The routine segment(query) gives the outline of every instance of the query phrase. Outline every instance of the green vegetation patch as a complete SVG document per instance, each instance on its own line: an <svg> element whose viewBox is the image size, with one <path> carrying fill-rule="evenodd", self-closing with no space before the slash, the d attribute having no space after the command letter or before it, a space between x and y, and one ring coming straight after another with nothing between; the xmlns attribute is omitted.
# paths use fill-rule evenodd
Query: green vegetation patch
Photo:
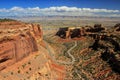
<svg viewBox="0 0 120 80"><path fill-rule="evenodd" d="M0 22L12 21L17 21L13 19L3 18L5 19L0 19Z"/></svg>

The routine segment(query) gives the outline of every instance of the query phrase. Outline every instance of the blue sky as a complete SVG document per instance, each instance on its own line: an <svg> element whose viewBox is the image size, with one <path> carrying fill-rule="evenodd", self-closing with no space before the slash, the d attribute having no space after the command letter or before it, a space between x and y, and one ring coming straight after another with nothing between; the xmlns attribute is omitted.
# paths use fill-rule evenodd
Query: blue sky
<svg viewBox="0 0 120 80"><path fill-rule="evenodd" d="M17 15L23 15L21 16L26 15L50 15L52 13L54 15L67 15L67 11L69 14L70 10L72 14L70 15L81 16L86 16L81 14L87 13L89 13L85 15L90 16L94 16L92 15L98 16L102 16L104 13L107 17L106 13L107 14L110 16L114 15L115 16L120 16L120 0L0 0L0 16L4 16ZM75 10L76 12L74 15ZM27 12L22 12L25 11Z"/></svg>
<svg viewBox="0 0 120 80"><path fill-rule="evenodd" d="M119 9L120 11L120 0L0 0L0 8L10 8L14 6L25 7L23 8L30 7L35 7L37 6L42 8L54 6L68 6L72 7L75 6L73 7L88 8L99 8L114 9Z"/></svg>

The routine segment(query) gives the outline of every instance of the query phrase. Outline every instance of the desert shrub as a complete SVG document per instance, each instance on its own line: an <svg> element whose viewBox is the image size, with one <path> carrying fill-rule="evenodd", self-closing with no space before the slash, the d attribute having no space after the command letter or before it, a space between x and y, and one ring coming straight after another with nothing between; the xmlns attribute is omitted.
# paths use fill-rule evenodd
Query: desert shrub
<svg viewBox="0 0 120 80"><path fill-rule="evenodd" d="M13 75L13 72L11 72L11 75Z"/></svg>
<svg viewBox="0 0 120 80"><path fill-rule="evenodd" d="M18 73L20 73L20 70L18 70Z"/></svg>
<svg viewBox="0 0 120 80"><path fill-rule="evenodd" d="M23 64L22 67L25 68L26 64Z"/></svg>
<svg viewBox="0 0 120 80"><path fill-rule="evenodd" d="M30 72L32 69L33 68L29 68Z"/></svg>
<svg viewBox="0 0 120 80"><path fill-rule="evenodd" d="M29 74L27 70L26 73L27 74Z"/></svg>
<svg viewBox="0 0 120 80"><path fill-rule="evenodd" d="M28 62L28 64L31 64L31 62Z"/></svg>

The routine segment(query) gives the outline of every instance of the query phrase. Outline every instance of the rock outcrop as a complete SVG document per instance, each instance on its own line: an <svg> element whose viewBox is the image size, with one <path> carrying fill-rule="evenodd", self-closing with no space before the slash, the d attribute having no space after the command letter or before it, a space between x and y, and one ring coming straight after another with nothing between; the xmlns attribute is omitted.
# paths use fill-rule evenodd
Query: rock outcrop
<svg viewBox="0 0 120 80"><path fill-rule="evenodd" d="M91 28L86 29L86 32L100 32L106 29L104 27L103 28L101 24L95 24L94 27L89 27Z"/></svg>
<svg viewBox="0 0 120 80"><path fill-rule="evenodd" d="M120 23L119 23L114 26L115 30L116 31L120 31Z"/></svg>
<svg viewBox="0 0 120 80"><path fill-rule="evenodd" d="M68 38L72 38L79 37L83 36L87 34L89 35L90 32L90 34L93 33L100 32L104 31L104 33L106 29L105 28L100 25L102 24L95 24L94 27L86 26L85 28L83 27L71 27L73 28L70 27L60 28L56 34L56 35L61 37L62 38L66 38L64 39Z"/></svg>
<svg viewBox="0 0 120 80"><path fill-rule="evenodd" d="M43 35L41 26L38 24L33 24L23 23L19 21L7 21L7 22L3 20L4 21L0 22L0 80L15 80L13 79L20 80L22 79L27 80L47 80L51 79L58 80L63 80L65 76L65 70L64 66L58 64L54 61L52 59L49 54L49 51L45 47L49 45L45 45L42 37ZM20 76L22 77L19 77Z"/></svg>
<svg viewBox="0 0 120 80"><path fill-rule="evenodd" d="M38 51L38 47L36 41L38 37L41 41L42 39L42 31L40 25L34 24L29 24L15 21L11 21L9 22L1 22L0 25L1 36L0 37L0 70L2 70L11 65L21 60L26 57L30 54L31 54L36 51Z"/></svg>
<svg viewBox="0 0 120 80"><path fill-rule="evenodd" d="M78 27L78 28L73 27L69 28L68 27L64 28L60 28L59 30L56 34L56 35L61 37L62 38L66 38L64 39L69 38L73 38L82 36L86 33L85 32L84 28L82 28Z"/></svg>

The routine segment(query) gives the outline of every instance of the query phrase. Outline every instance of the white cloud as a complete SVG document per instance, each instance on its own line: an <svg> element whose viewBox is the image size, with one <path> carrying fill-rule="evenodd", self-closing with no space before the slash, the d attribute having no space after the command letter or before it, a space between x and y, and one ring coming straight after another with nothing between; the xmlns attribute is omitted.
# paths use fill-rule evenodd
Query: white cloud
<svg viewBox="0 0 120 80"><path fill-rule="evenodd" d="M4 8L2 9L0 9L0 12L8 12L8 10Z"/></svg>
<svg viewBox="0 0 120 80"><path fill-rule="evenodd" d="M18 7L14 7L9 10L10 11L24 11L24 8Z"/></svg>
<svg viewBox="0 0 120 80"><path fill-rule="evenodd" d="M118 10L101 9L97 9L85 8L69 7L65 6L57 7L55 6L47 8L42 8L36 7L30 8L32 7L25 8L19 7L15 6L17 7L13 7L9 9L4 9L6 8L0 9L0 16L15 16L13 15L20 16L27 16L28 14L28 16L32 15L30 16L34 15L38 16L43 15L58 15L73 16L105 16L109 17L108 16L112 17L112 16L116 17L118 16L119 18L120 14L120 11Z"/></svg>
<svg viewBox="0 0 120 80"><path fill-rule="evenodd" d="M34 11L40 11L40 8L39 7L35 7L33 8L27 8L27 10Z"/></svg>

